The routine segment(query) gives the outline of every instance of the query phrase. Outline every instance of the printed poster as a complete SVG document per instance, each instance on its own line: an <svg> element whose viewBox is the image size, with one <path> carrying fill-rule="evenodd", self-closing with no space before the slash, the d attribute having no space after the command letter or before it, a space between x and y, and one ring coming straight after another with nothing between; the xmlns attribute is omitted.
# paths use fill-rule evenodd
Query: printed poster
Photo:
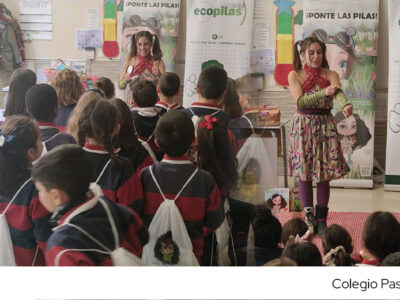
<svg viewBox="0 0 400 300"><path fill-rule="evenodd" d="M88 47L97 48L101 48L103 44L103 31L100 29L87 30L85 29L78 29L76 32L76 47L78 50L82 50Z"/></svg>
<svg viewBox="0 0 400 300"><path fill-rule="evenodd" d="M265 192L265 200L266 206L270 209L273 214L283 212L289 212L289 198L290 200L289 192L289 188L268 188Z"/></svg>
<svg viewBox="0 0 400 300"><path fill-rule="evenodd" d="M223 67L227 72L229 77L235 79L243 76L250 72L250 62L252 35L252 31L254 8L254 0L217 0L213 1L195 0L187 0L187 22L185 72L183 100L183 105L186 107L197 100L196 86L200 72L207 66L213 64Z"/></svg>
<svg viewBox="0 0 400 300"><path fill-rule="evenodd" d="M349 100L353 105L353 115L345 119L338 104L335 100L333 114L336 122L343 152L351 171L342 179L332 182L332 185L364 187L372 187L373 156L374 144L375 94L378 28L378 20L379 2L374 0L356 0L352 1L342 0L327 1L309 0L304 0L304 14L303 39L309 36L314 36L324 41L327 47L326 55L330 69L336 71L339 75L341 86Z"/></svg>

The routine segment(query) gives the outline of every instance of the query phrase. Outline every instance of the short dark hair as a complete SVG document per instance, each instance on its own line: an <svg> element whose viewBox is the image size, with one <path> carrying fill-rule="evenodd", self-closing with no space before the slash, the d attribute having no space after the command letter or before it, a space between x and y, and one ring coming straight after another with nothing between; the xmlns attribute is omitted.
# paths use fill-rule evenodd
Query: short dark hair
<svg viewBox="0 0 400 300"><path fill-rule="evenodd" d="M267 208L265 204L255 205L254 216L252 222L253 227L254 231L255 247L264 248L276 247L280 241L281 237L282 229L281 224L277 218L271 214L271 209Z"/></svg>
<svg viewBox="0 0 400 300"><path fill-rule="evenodd" d="M158 95L157 94L157 89L155 85L151 82L147 80L142 79L134 82L131 87L133 100L136 102L139 107L152 107L156 104Z"/></svg>
<svg viewBox="0 0 400 300"><path fill-rule="evenodd" d="M334 249L339 246L343 246L346 251L346 253L351 254L353 251L352 239L348 231L343 227L337 224L332 224L332 225L326 228L324 232L322 237L322 241L323 249L324 253L328 253L331 249Z"/></svg>
<svg viewBox="0 0 400 300"><path fill-rule="evenodd" d="M381 266L400 266L400 252L394 252L385 257L386 258L378 265Z"/></svg>
<svg viewBox="0 0 400 300"><path fill-rule="evenodd" d="M31 87L27 92L25 96L25 103L28 111L33 118L40 122L48 121L52 121L56 118L55 110L58 106L57 94L54 88L47 84L39 84Z"/></svg>
<svg viewBox="0 0 400 300"><path fill-rule="evenodd" d="M58 146L41 158L34 166L32 170L32 177L34 181L38 181L48 190L55 189L59 189L65 192L70 197L71 201L79 197L80 198L84 196L88 190L92 175L92 167L87 155L83 149L77 145L69 144Z"/></svg>
<svg viewBox="0 0 400 300"><path fill-rule="evenodd" d="M218 99L222 96L226 89L227 85L227 72L223 68L216 66L211 65L207 67L200 73L198 83L197 85L201 96L207 99Z"/></svg>
<svg viewBox="0 0 400 300"><path fill-rule="evenodd" d="M291 236L296 237L296 235L300 235L298 236L301 237L305 235L308 229L308 228L306 224L302 219L298 218L294 218L285 223L282 228L282 233L281 240L283 245L286 245L287 242Z"/></svg>
<svg viewBox="0 0 400 300"><path fill-rule="evenodd" d="M374 256L381 260L385 259L385 257L391 253L395 252L400 251L400 225L396 218L389 212L378 211L369 215L364 224L362 235L362 239L364 247Z"/></svg>
<svg viewBox="0 0 400 300"><path fill-rule="evenodd" d="M309 242L302 242L300 243L296 242L286 247L283 251L282 256L287 257L291 259L296 262L298 266L322 266L322 259L321 254L317 247L313 243Z"/></svg>
<svg viewBox="0 0 400 300"><path fill-rule="evenodd" d="M162 94L167 97L172 97L178 93L180 85L180 80L179 76L175 73L170 72L166 72L161 75L161 76L158 83Z"/></svg>
<svg viewBox="0 0 400 300"><path fill-rule="evenodd" d="M97 79L93 86L103 91L107 99L112 99L115 95L115 89L114 84L109 78L105 77L101 77Z"/></svg>
<svg viewBox="0 0 400 300"><path fill-rule="evenodd" d="M160 148L164 152L169 156L174 157L179 157L185 154L188 150L190 146L194 139L194 126L192 121L188 115L182 111L178 111L170 110L161 117L158 122L155 131L155 137Z"/></svg>

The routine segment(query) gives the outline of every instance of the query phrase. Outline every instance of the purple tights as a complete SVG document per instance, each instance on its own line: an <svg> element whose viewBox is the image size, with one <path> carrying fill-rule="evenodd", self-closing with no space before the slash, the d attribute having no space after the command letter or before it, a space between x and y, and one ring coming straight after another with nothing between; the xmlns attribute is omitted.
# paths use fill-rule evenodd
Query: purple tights
<svg viewBox="0 0 400 300"><path fill-rule="evenodd" d="M303 207L308 207L313 206L313 194L312 181L305 181L299 180L299 186L300 198L302 202ZM329 201L330 191L329 181L324 181L322 182L318 182L317 185L317 205L321 207L327 207Z"/></svg>

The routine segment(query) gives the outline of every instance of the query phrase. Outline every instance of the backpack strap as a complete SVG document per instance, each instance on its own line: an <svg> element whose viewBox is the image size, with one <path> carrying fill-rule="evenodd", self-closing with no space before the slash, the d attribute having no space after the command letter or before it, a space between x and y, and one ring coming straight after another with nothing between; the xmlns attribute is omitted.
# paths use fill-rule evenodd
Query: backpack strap
<svg viewBox="0 0 400 300"><path fill-rule="evenodd" d="M147 151L153 160L154 164L157 160L157 158L154 152L151 147L147 141L142 141L141 139L137 139L141 142L142 145Z"/></svg>
<svg viewBox="0 0 400 300"><path fill-rule="evenodd" d="M47 143L48 142L56 137L62 133L60 132L56 134L51 137L42 143Z"/></svg>
<svg viewBox="0 0 400 300"><path fill-rule="evenodd" d="M252 123L249 118L244 115L242 117L247 120L250 125L250 129L251 128L253 133L255 133L254 127Z"/></svg>
<svg viewBox="0 0 400 300"><path fill-rule="evenodd" d="M112 159L109 159L103 168L96 181L94 182L97 184L101 178L109 164L110 164L111 160Z"/></svg>
<svg viewBox="0 0 400 300"><path fill-rule="evenodd" d="M0 215L5 215L8 209L14 201L25 186L30 182L32 178L30 178L24 183L23 183L16 193L15 193L13 197L8 204L5 209Z"/></svg>
<svg viewBox="0 0 400 300"><path fill-rule="evenodd" d="M198 168L196 168L194 172L191 175L178 193L173 200L174 201L178 198L185 188L190 182L196 174L198 172ZM167 199L165 195L161 189L158 182L157 181L152 170L154 166L149 167L150 173L158 189L164 200L170 200L172 199Z"/></svg>

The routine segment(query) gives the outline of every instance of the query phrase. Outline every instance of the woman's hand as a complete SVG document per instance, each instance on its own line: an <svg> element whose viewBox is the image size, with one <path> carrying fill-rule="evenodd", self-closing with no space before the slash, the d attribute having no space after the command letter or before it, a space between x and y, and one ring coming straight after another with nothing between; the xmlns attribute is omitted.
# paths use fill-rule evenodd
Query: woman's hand
<svg viewBox="0 0 400 300"><path fill-rule="evenodd" d="M348 116L352 115L353 111L353 105L350 103L346 104L342 109L343 115L344 113L345 118L350 117Z"/></svg>
<svg viewBox="0 0 400 300"><path fill-rule="evenodd" d="M124 78L126 82L129 82L131 79L131 75L129 74L125 74Z"/></svg>
<svg viewBox="0 0 400 300"><path fill-rule="evenodd" d="M325 90L325 95L329 97L329 96L333 96L336 92L338 88L336 85L332 85L328 86L327 88L325 88L324 92Z"/></svg>

